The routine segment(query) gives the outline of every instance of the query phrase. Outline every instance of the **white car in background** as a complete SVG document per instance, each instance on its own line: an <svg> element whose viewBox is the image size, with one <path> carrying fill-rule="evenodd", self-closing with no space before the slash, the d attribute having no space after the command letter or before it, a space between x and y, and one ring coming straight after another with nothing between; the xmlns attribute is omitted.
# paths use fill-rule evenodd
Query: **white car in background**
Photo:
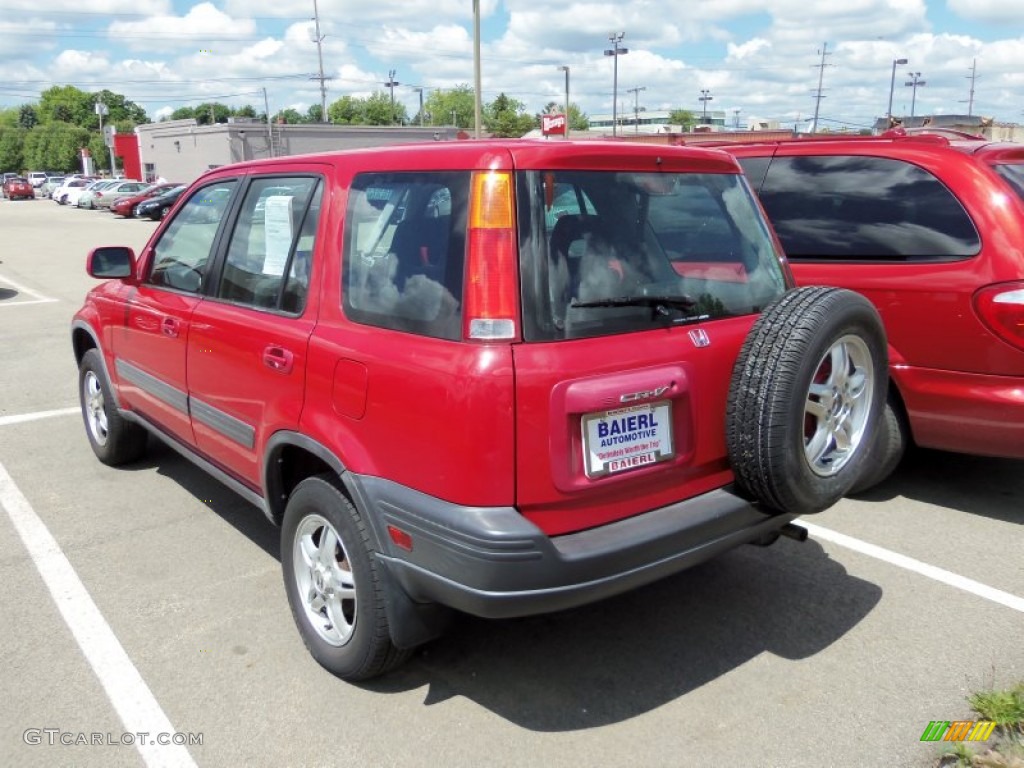
<svg viewBox="0 0 1024 768"><path fill-rule="evenodd" d="M100 179L92 181L84 187L72 187L69 191L65 201L67 205L77 207L82 197L97 190L102 189L114 183L112 180Z"/></svg>
<svg viewBox="0 0 1024 768"><path fill-rule="evenodd" d="M74 176L68 176L65 180L52 194L52 199L60 205L64 205L71 190L76 189L83 189L96 179Z"/></svg>
<svg viewBox="0 0 1024 768"><path fill-rule="evenodd" d="M150 185L140 181L120 179L115 181L103 188L92 190L82 195L78 203L79 207L94 209L109 209L113 202L121 197L137 194L150 186Z"/></svg>

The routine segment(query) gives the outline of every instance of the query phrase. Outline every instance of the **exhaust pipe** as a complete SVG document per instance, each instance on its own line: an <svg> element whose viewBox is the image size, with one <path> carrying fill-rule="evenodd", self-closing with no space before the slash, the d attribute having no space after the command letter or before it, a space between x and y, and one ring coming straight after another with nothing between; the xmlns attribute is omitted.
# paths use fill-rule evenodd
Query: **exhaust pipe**
<svg viewBox="0 0 1024 768"><path fill-rule="evenodd" d="M779 531L780 534L787 537L795 540L799 542L804 542L808 537L808 531L807 529L793 523L786 523Z"/></svg>

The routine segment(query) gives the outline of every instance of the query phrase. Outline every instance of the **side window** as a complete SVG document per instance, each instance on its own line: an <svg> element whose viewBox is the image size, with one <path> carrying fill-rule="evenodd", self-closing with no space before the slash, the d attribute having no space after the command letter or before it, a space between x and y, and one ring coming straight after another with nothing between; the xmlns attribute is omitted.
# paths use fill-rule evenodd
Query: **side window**
<svg viewBox="0 0 1024 768"><path fill-rule="evenodd" d="M237 185L237 180L228 180L204 186L194 192L170 222L155 245L149 282L154 285L198 294L202 289L213 244L228 203Z"/></svg>
<svg viewBox="0 0 1024 768"><path fill-rule="evenodd" d="M426 172L412 173L360 174L353 182L349 197L344 236L343 275L343 304L346 315L356 322L446 339L458 339L461 335L461 305L469 176L469 172Z"/></svg>
<svg viewBox="0 0 1024 768"><path fill-rule="evenodd" d="M226 260L217 290L217 297L229 301L267 309L298 313L305 307L314 242L318 223L322 185L318 177L275 177L254 179L248 188L228 247Z"/></svg>
<svg viewBox="0 0 1024 768"><path fill-rule="evenodd" d="M976 228L959 201L942 182L920 166L889 158L854 156L775 157L760 190L761 200L789 258L903 261L931 261L966 258L979 253L980 241Z"/></svg>

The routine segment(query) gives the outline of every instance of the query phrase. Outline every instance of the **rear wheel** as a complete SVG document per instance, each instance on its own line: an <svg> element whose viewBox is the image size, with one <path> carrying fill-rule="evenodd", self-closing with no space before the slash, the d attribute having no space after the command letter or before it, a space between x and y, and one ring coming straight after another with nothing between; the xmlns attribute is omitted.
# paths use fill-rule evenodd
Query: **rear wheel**
<svg viewBox="0 0 1024 768"><path fill-rule="evenodd" d="M854 495L867 491L886 480L900 464L910 441L909 428L900 405L891 395L886 402L875 438L861 475L848 493Z"/></svg>
<svg viewBox="0 0 1024 768"><path fill-rule="evenodd" d="M744 344L734 368L727 411L726 437L729 456L740 490L773 510L801 515L823 511L847 493L861 475L878 428L887 384L887 348L881 320L871 303L858 293L836 288L812 287L793 290L763 312Z"/></svg>
<svg viewBox="0 0 1024 768"><path fill-rule="evenodd" d="M399 665L409 656L410 651L398 649L392 643L385 608L387 589L374 556L365 522L341 489L334 475L321 475L308 478L298 484L289 497L282 525L281 558L286 592L296 625L310 654L326 669L345 680L356 681L378 676Z"/></svg>

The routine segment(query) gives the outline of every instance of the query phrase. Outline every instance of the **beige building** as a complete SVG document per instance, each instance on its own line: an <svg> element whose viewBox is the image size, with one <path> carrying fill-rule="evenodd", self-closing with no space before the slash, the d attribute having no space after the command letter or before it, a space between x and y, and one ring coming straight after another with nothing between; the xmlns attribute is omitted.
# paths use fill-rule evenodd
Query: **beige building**
<svg viewBox="0 0 1024 768"><path fill-rule="evenodd" d="M169 181L188 183L210 169L236 162L272 157L426 141L452 140L460 137L459 130L453 127L387 126L361 126L318 124L268 124L237 118L227 124L198 125L194 119L170 121L141 125L136 128L143 181L162 178Z"/></svg>

